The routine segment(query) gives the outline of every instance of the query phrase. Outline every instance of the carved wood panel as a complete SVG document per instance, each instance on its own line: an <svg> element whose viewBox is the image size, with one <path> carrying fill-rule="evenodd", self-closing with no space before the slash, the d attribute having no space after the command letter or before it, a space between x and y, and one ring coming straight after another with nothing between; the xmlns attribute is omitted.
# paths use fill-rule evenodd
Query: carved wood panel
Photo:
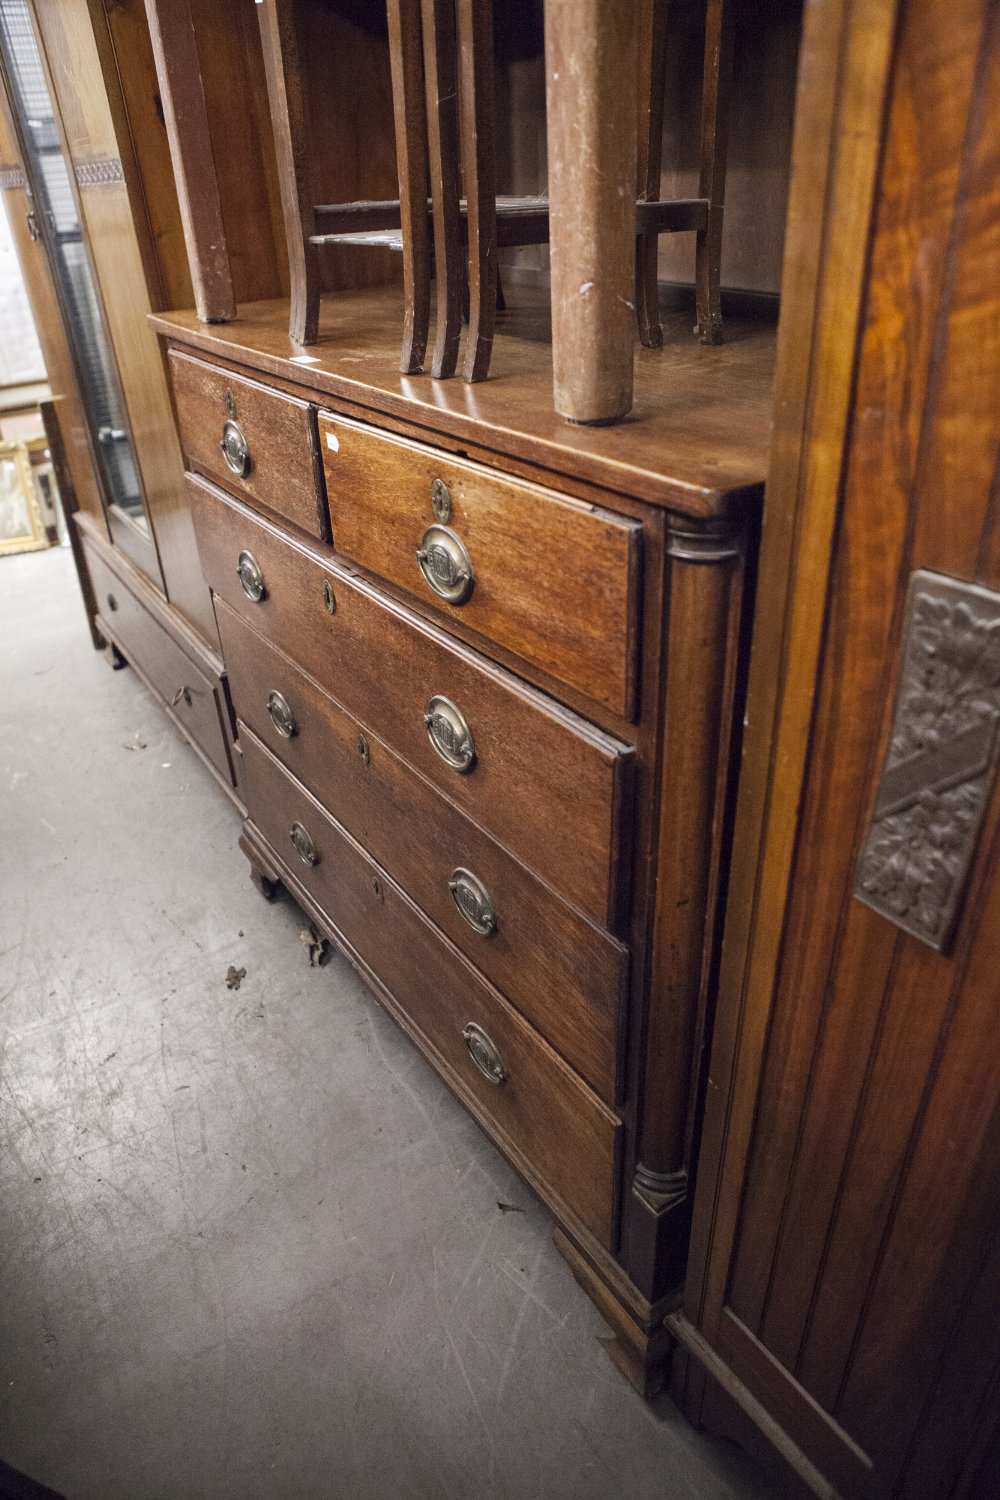
<svg viewBox="0 0 1000 1500"><path fill-rule="evenodd" d="M871 823L858 865L854 895L936 949L944 949L950 939L995 770L1000 724L1000 595L920 569L910 583L899 688L888 750L879 781Z"/></svg>

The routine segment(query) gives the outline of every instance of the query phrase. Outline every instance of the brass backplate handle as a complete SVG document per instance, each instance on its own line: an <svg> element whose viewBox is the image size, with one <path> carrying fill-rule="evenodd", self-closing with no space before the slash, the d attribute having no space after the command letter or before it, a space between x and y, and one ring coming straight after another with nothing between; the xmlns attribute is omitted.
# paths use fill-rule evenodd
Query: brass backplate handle
<svg viewBox="0 0 1000 1500"><path fill-rule="evenodd" d="M486 1032L476 1023L470 1022L463 1029L462 1036L471 1059L482 1074L492 1085L501 1086L507 1081L508 1074L498 1049Z"/></svg>
<svg viewBox="0 0 1000 1500"><path fill-rule="evenodd" d="M251 470L252 462L249 446L243 430L235 420L227 420L223 428L220 446L226 465L233 474L240 478L246 478Z"/></svg>
<svg viewBox="0 0 1000 1500"><path fill-rule="evenodd" d="M461 711L451 700L442 695L435 695L429 700L424 716L424 723L432 746L441 759L452 768L461 773L466 773L472 769L476 758L476 750L470 726Z"/></svg>
<svg viewBox="0 0 1000 1500"><path fill-rule="evenodd" d="M303 862L311 867L319 864L319 856L312 839L308 832L300 822L295 821L289 830L289 836L292 843Z"/></svg>
<svg viewBox="0 0 1000 1500"><path fill-rule="evenodd" d="M439 477L432 479L430 492L432 509L436 520L443 525L447 525L451 518L452 505L450 492L447 483Z"/></svg>
<svg viewBox="0 0 1000 1500"><path fill-rule="evenodd" d="M433 592L448 603L459 606L471 596L475 580L473 566L468 552L460 537L448 527L436 524L427 528L415 553L423 577Z"/></svg>
<svg viewBox="0 0 1000 1500"><path fill-rule="evenodd" d="M298 727L292 710L287 700L282 693L273 689L268 695L266 706L273 725L278 734L285 739L291 739L297 732Z"/></svg>
<svg viewBox="0 0 1000 1500"><path fill-rule="evenodd" d="M239 552L237 568L237 575L244 594L253 602L260 602L266 597L266 590L262 571L253 554L247 550Z"/></svg>
<svg viewBox="0 0 1000 1500"><path fill-rule="evenodd" d="M458 911L471 928L481 936L490 937L497 932L497 919L491 898L485 885L470 870L460 867L453 871L448 883L451 894Z"/></svg>

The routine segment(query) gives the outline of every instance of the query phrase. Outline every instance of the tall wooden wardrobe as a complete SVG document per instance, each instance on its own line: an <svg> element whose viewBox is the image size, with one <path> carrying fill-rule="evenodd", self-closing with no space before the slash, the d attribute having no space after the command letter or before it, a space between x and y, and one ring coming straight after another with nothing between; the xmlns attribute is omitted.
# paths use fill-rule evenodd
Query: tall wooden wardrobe
<svg viewBox="0 0 1000 1500"><path fill-rule="evenodd" d="M1000 1493L1000 1198L998 1194L1000 901L997 772L1000 676L1000 9L994 3L867 2L813 6L803 38L772 449L730 897L688 1272L682 1308L666 1321L679 1342L672 1387L688 1413L748 1440L776 1444L795 1490L824 1496L986 1500Z"/></svg>

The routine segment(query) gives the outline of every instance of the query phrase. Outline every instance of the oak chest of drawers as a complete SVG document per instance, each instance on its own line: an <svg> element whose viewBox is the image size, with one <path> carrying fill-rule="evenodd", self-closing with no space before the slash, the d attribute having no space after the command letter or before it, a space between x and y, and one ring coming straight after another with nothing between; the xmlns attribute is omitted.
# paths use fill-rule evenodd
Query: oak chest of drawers
<svg viewBox="0 0 1000 1500"><path fill-rule="evenodd" d="M706 1017L710 1008L739 702L742 628L760 492L751 472L701 487L649 473L633 487L615 462L562 463L552 444L505 453L415 405L336 378L316 355L304 361L177 317L157 322L165 340L202 568L212 591L235 712L247 819L240 842L264 893L281 882L352 961L459 1097L555 1211L558 1245L616 1330L618 1363L646 1391L658 1380L664 1320L684 1264Z"/></svg>

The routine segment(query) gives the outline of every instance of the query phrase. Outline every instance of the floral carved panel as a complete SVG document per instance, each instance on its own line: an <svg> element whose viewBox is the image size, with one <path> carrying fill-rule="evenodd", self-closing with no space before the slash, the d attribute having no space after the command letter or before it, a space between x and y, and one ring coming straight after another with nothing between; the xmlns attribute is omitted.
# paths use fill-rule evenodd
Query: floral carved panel
<svg viewBox="0 0 1000 1500"><path fill-rule="evenodd" d="M912 576L908 592L900 674L889 745L877 789L871 824L859 859L854 896L936 949L945 949L953 936L980 826L995 777L1000 739L1000 594L921 569Z"/></svg>

